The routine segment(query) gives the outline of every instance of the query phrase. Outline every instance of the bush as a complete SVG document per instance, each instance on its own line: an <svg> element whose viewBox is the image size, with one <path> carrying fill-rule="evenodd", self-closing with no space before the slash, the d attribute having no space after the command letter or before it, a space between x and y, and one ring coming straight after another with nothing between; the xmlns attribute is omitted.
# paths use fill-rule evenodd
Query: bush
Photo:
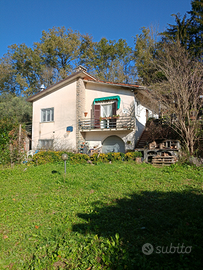
<svg viewBox="0 0 203 270"><path fill-rule="evenodd" d="M127 161L131 160L135 160L137 156L138 157L142 157L142 153L137 151L135 152L127 152L125 155L125 160Z"/></svg>
<svg viewBox="0 0 203 270"><path fill-rule="evenodd" d="M38 165L49 163L61 162L62 160L62 154L64 153L68 154L69 157L67 161L71 164L84 164L89 160L91 160L95 165L98 162L106 163L110 161L112 162L115 161L134 160L137 158L135 157L140 157L142 156L141 152L129 152L125 154L120 152L116 153L112 153L112 152L105 154L104 153L98 154L96 153L89 157L88 155L84 154L75 154L71 152L57 151L41 151L39 152L33 156L31 163Z"/></svg>
<svg viewBox="0 0 203 270"><path fill-rule="evenodd" d="M20 163L24 158L25 153L24 146L24 141L26 137L26 133L25 129L21 128L21 136L19 136L19 123L15 121L16 120L10 121L10 119L0 119L0 164L7 165L5 164L12 163L10 164Z"/></svg>
<svg viewBox="0 0 203 270"><path fill-rule="evenodd" d="M70 160L69 160L71 164L82 164L86 163L89 159L89 156L85 154L73 154L70 158Z"/></svg>
<svg viewBox="0 0 203 270"><path fill-rule="evenodd" d="M61 162L62 160L62 154L64 153L68 154L69 158L71 158L74 154L70 152L60 151L39 151L38 153L34 155L31 162L29 163L35 163L33 164L39 165L49 163Z"/></svg>

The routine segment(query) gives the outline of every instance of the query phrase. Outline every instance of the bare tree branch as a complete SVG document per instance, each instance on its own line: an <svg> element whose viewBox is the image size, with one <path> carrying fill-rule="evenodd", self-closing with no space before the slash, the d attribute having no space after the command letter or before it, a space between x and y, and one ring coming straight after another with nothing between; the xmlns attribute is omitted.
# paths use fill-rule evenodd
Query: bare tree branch
<svg viewBox="0 0 203 270"><path fill-rule="evenodd" d="M166 76L166 80L160 82L153 85L151 93L153 97L159 100L161 107L163 116L167 119L171 126L181 137L186 147L187 151L191 154L193 154L195 144L199 138L199 131L201 131L201 123L200 118L202 106L202 99L200 98L203 92L203 64L199 61L193 58L191 58L189 54L180 44L176 43L177 44L165 44L162 51L159 51L158 56L154 62L155 67Z"/></svg>

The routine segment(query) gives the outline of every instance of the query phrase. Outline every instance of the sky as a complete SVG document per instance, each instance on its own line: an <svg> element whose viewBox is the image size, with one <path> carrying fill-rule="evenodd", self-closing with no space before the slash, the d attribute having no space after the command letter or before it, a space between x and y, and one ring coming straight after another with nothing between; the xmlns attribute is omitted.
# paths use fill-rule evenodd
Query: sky
<svg viewBox="0 0 203 270"><path fill-rule="evenodd" d="M0 59L7 51L9 45L25 43L28 47L32 47L34 42L39 42L43 30L47 31L55 26L58 27L64 26L68 29L76 30L83 34L90 34L95 42L104 37L110 40L117 40L121 38L126 40L129 46L134 46L134 37L141 32L141 27L148 27L152 24L160 32L164 31L169 24L174 24L174 18L170 15L180 13L182 17L186 12L191 10L191 0L0 0Z"/></svg>

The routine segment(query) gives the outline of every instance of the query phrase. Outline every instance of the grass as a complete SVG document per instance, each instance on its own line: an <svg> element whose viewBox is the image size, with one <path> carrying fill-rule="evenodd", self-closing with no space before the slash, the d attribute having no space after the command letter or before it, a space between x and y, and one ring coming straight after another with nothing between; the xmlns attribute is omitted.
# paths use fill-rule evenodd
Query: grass
<svg viewBox="0 0 203 270"><path fill-rule="evenodd" d="M0 269L121 269L201 269L202 264L203 242L202 230L203 226L203 168L176 165L171 167L155 168L150 165L144 164L140 165L128 162L120 162L111 164L85 165L67 165L67 173L65 178L63 163L40 165L42 166L19 166L12 169L1 169L0 174L1 199L0 208ZM154 252L150 255L143 254L142 247L146 242L154 246Z"/></svg>

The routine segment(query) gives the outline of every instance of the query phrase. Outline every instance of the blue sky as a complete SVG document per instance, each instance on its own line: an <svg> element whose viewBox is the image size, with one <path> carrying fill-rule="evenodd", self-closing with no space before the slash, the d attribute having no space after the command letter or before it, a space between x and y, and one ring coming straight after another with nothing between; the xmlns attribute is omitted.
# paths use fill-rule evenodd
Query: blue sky
<svg viewBox="0 0 203 270"><path fill-rule="evenodd" d="M166 28L168 23L174 24L174 19L170 15L179 13L183 15L191 9L191 0L84 0L0 0L0 59L7 51L7 46L14 44L20 44L24 43L31 47L34 42L40 41L42 31L47 30L55 26L63 26L77 30L82 34L88 33L93 36L94 41L98 41L103 37L113 40L118 40L119 38L126 39L128 45L133 46L133 37L140 33L140 27L154 25L159 28L159 33Z"/></svg>

